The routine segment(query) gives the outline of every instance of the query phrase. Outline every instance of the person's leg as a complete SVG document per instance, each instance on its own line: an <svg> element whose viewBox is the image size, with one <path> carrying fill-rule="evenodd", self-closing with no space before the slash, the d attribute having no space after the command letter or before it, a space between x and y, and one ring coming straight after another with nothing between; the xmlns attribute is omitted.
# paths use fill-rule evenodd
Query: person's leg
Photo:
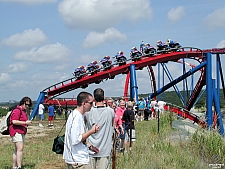
<svg viewBox="0 0 225 169"><path fill-rule="evenodd" d="M16 145L16 150L17 148L16 155L16 159L18 168L22 166L22 162L23 148L23 142L17 142Z"/></svg>
<svg viewBox="0 0 225 169"><path fill-rule="evenodd" d="M96 163L96 168L99 169L106 169L109 164L109 157L98 157Z"/></svg>
<svg viewBox="0 0 225 169"><path fill-rule="evenodd" d="M17 150L16 143L14 143L15 148L14 151L12 158L13 161L11 162L13 162L12 165L13 168L17 168L17 158L16 154Z"/></svg>
<svg viewBox="0 0 225 169"><path fill-rule="evenodd" d="M48 116L48 125L50 128L51 124L51 116Z"/></svg>
<svg viewBox="0 0 225 169"><path fill-rule="evenodd" d="M126 131L124 144L125 150L126 153L128 151L128 147L129 143L128 145L129 138L129 135L128 134L129 131L130 130Z"/></svg>
<svg viewBox="0 0 225 169"><path fill-rule="evenodd" d="M96 169L96 158L98 157L90 157L90 160L89 165L91 169Z"/></svg>
<svg viewBox="0 0 225 169"><path fill-rule="evenodd" d="M43 124L42 123L44 118L44 114L40 114L42 115L39 115L40 119L39 124L40 127L43 127Z"/></svg>
<svg viewBox="0 0 225 169"><path fill-rule="evenodd" d="M53 127L54 123L54 116L52 116L51 124Z"/></svg>
<svg viewBox="0 0 225 169"><path fill-rule="evenodd" d="M123 151L124 149L124 142L126 131L126 130L124 130L124 134L122 134L122 130L120 130L120 144L119 148L120 146L120 151ZM122 127L125 129L126 127L127 126L123 123L122 122Z"/></svg>

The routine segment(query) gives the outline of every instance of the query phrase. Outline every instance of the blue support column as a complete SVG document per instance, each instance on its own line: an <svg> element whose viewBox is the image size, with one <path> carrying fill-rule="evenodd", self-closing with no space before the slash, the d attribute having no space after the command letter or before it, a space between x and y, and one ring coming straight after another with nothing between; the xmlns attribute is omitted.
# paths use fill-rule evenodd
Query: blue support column
<svg viewBox="0 0 225 169"><path fill-rule="evenodd" d="M133 99L135 99L135 101L138 101L138 90L136 76L136 71L135 66L134 64L130 64L130 83L131 97Z"/></svg>
<svg viewBox="0 0 225 169"><path fill-rule="evenodd" d="M36 105L35 105L33 110L29 118L29 120L33 120L33 119L36 115L38 112L39 104L44 102L44 97L45 93L44 92L40 92L39 96L37 100Z"/></svg>
<svg viewBox="0 0 225 169"><path fill-rule="evenodd" d="M219 54L217 54L216 61L216 74L217 78L216 76L217 80L217 90L218 98L220 98L220 63Z"/></svg>
<svg viewBox="0 0 225 169"><path fill-rule="evenodd" d="M212 91L212 86L213 88L212 83L212 58L211 53L207 53L206 55L207 59L206 70L206 121L208 125L208 128L211 130L213 122L212 115L212 104L213 100L212 95L213 94Z"/></svg>
<svg viewBox="0 0 225 169"><path fill-rule="evenodd" d="M224 138L224 128L221 114L220 109L220 101L218 96L217 91L215 87L215 80L213 80L213 98L215 106L217 117L217 123L218 131Z"/></svg>
<svg viewBox="0 0 225 169"><path fill-rule="evenodd" d="M185 82L186 82L184 78L183 83L183 94L184 102L184 106L186 106L186 99L187 99L186 95L186 91ZM185 61L183 57L183 62L182 66L183 70L183 76L186 72L185 71Z"/></svg>

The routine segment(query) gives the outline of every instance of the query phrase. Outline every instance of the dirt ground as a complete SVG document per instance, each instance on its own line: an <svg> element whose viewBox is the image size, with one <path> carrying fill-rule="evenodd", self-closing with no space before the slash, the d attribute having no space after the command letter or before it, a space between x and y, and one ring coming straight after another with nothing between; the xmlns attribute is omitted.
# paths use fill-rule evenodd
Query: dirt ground
<svg viewBox="0 0 225 169"><path fill-rule="evenodd" d="M49 131L54 130L60 130L58 129L62 127L60 124L60 126L56 124L54 127L48 127L48 126L44 124L44 127L40 127L39 128L38 123L39 122L35 121L31 124L33 125L28 126L26 137L26 139L30 138L39 137L46 136ZM11 137L8 135L1 135L0 133L0 139L2 144L11 142Z"/></svg>

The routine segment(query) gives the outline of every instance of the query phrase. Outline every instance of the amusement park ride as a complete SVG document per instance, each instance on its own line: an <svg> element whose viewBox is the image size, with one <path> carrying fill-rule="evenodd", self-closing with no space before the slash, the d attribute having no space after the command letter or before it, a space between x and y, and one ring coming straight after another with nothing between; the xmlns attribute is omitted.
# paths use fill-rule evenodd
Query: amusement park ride
<svg viewBox="0 0 225 169"><path fill-rule="evenodd" d="M50 103L58 105L76 105L76 99L65 100L67 99L59 100L53 98L79 88L85 88L94 83L98 84L105 80L111 79L120 74L126 74L126 78L124 90L124 98L128 100L128 87L130 92L129 96L131 100L133 99L138 100L138 88L136 76L136 70L141 70L145 67L148 68L151 81L152 91L148 98L155 99L163 92L172 87L174 88L178 96L183 104L183 108L173 105L166 105L165 109L176 113L185 118L187 118L200 125L201 127L211 129L216 128L220 134L224 137L224 130L221 113L220 112L220 84L222 84L222 88L224 92L224 98L225 96L225 90L220 54L225 54L225 48L216 48L204 50L191 47L182 47L179 43L168 40L166 44L158 40L156 49L147 43L148 44L141 43L139 51L136 47L131 48L130 59L127 58L122 51L118 52L115 57L115 64L112 63L109 56L105 56L99 63L102 66L99 66L97 61L93 61L87 66L85 71L84 66L79 66L73 73L74 77L55 84L43 90L39 96L36 104L31 114L30 119L32 120L38 112L38 105L42 102L47 104ZM190 91L190 97L186 96L187 100L182 96L176 85L180 82L185 80L189 77L193 76L197 72L201 74L195 86ZM206 86L206 122L190 112L191 109L202 95L203 86ZM157 65L163 67L163 72L165 72L170 82L166 84L163 83L163 87L156 87L156 80L153 66ZM181 72L182 75L174 79L172 77L166 66L168 62L177 62L182 64L184 69ZM212 79L212 59L214 55L216 58L216 79ZM189 59L197 61L198 65L189 64L183 59ZM192 68L188 71L185 71L185 65L188 65ZM158 83L162 82L158 71Z"/></svg>

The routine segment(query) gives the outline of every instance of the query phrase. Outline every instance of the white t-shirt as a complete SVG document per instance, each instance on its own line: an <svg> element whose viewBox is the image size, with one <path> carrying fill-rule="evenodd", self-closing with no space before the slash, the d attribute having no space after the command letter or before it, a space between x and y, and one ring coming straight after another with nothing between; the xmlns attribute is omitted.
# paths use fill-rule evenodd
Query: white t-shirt
<svg viewBox="0 0 225 169"><path fill-rule="evenodd" d="M43 114L44 112L44 108L43 104L39 104L39 115Z"/></svg>
<svg viewBox="0 0 225 169"><path fill-rule="evenodd" d="M81 163L82 164L88 164L89 162L89 156L88 147L87 145L82 143L81 141L82 139L82 135L85 131L84 117L83 116L79 111L75 109L69 116L67 120L66 126L65 137L65 142L64 146L63 159L65 159L65 162L69 164Z"/></svg>
<svg viewBox="0 0 225 169"><path fill-rule="evenodd" d="M158 101L159 110L162 111L164 111L164 107L166 104L166 102L162 101Z"/></svg>

